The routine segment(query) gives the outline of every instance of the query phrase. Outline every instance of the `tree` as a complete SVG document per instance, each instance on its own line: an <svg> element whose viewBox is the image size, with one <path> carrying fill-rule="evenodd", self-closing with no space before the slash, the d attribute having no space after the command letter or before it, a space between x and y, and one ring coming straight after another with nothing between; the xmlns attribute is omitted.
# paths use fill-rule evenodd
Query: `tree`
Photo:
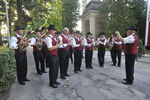
<svg viewBox="0 0 150 100"><path fill-rule="evenodd" d="M117 30L121 32L120 33L124 36L126 35L126 28L130 25L136 25L137 23L137 21L132 10L131 10L129 6L130 6L129 4L130 0L103 0L102 2L101 0L100 7L100 25L101 25L103 30L107 32L108 32L109 35L113 34L111 33Z"/></svg>
<svg viewBox="0 0 150 100"><path fill-rule="evenodd" d="M137 24L135 26L137 27L138 31L137 33L140 38L140 40L141 38L144 43L145 39L145 35L146 23L146 11L147 13L146 7L147 9L147 3L143 0L133 0L128 4L130 4L130 8L133 12L134 16L137 21Z"/></svg>
<svg viewBox="0 0 150 100"><path fill-rule="evenodd" d="M72 33L74 29L77 25L76 22L78 21L79 15L79 1L77 0L62 0L62 10L63 8L62 15L62 21L63 27L68 27L69 28Z"/></svg>

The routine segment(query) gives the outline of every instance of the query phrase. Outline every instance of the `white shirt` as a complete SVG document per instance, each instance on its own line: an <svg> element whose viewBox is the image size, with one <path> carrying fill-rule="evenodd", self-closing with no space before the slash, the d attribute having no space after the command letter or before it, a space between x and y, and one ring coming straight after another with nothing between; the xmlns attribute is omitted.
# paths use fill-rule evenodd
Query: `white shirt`
<svg viewBox="0 0 150 100"><path fill-rule="evenodd" d="M17 40L16 36L21 38L22 38L22 36L18 34L15 34L17 35L12 37L11 38L11 39L9 43L9 47L12 49L18 49L18 44L17 46L18 38Z"/></svg>
<svg viewBox="0 0 150 100"><path fill-rule="evenodd" d="M69 45L66 43L58 47L60 48L64 48ZM61 35L60 34L58 38L59 40L60 41L61 41L62 43L63 39ZM68 39L69 42L68 36L63 34L62 35L67 39Z"/></svg>
<svg viewBox="0 0 150 100"><path fill-rule="evenodd" d="M107 42L107 39L105 38L101 38L106 40L104 42L100 41L100 38L97 39L97 40L99 44L101 44L105 46Z"/></svg>
<svg viewBox="0 0 150 100"><path fill-rule="evenodd" d="M73 47L79 47L80 45L81 44L76 44L76 42L75 38L79 40L81 40L79 38L75 36L73 39L72 37L73 41L72 39L73 45Z"/></svg>
<svg viewBox="0 0 150 100"><path fill-rule="evenodd" d="M51 38L53 38L53 36L51 34L48 35L45 40L45 42L47 46L47 48L51 48L52 47L52 39ZM50 37L51 37L51 38Z"/></svg>
<svg viewBox="0 0 150 100"><path fill-rule="evenodd" d="M125 38L123 38L124 40L124 44L128 44L129 43L130 44L135 42L135 39L133 35L136 33L134 33Z"/></svg>
<svg viewBox="0 0 150 100"><path fill-rule="evenodd" d="M90 38L85 39L87 38L85 36L83 42L84 46L90 47L92 44L93 43L89 44L87 43L87 39L91 40ZM93 38L92 40L93 41Z"/></svg>
<svg viewBox="0 0 150 100"><path fill-rule="evenodd" d="M119 45L123 44L122 43L121 41L117 41L118 39L116 36L114 39L114 44Z"/></svg>

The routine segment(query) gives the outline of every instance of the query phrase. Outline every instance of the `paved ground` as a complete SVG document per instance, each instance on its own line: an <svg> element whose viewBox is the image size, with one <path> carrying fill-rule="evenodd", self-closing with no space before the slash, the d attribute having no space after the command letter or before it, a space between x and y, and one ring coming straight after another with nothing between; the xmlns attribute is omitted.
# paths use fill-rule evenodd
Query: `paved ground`
<svg viewBox="0 0 150 100"><path fill-rule="evenodd" d="M111 62L109 52L106 53L105 59L105 64L108 68L106 69L98 67L97 53L96 51L94 52L93 65L94 69L89 70L85 69L85 67L84 58L83 61L82 66L83 72L76 74L73 71L73 66L74 65L70 64L69 69L69 74L71 74L71 77L67 78L69 79L69 87L63 87L66 83L66 81L59 78L58 81L62 83L61 84L58 89L54 89L48 86L49 81L48 74L49 73L41 75L43 76L37 75L37 74L35 70L34 62L31 48L29 48L27 53L28 59L28 78L32 80L29 82L24 86L19 86L17 80L16 80L11 89L9 98L6 100L150 100L150 62L149 64L150 57L146 55L146 57L141 59L140 62L136 62L135 67L135 80L133 85L132 86L128 86L121 83L123 78L125 77L124 62L124 56L122 56L122 64L121 68L115 67L110 66Z"/></svg>

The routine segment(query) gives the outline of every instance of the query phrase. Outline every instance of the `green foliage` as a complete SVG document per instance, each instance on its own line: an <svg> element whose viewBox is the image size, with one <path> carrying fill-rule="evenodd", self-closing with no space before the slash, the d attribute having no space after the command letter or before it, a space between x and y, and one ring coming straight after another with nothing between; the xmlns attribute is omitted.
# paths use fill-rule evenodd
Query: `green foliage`
<svg viewBox="0 0 150 100"><path fill-rule="evenodd" d="M137 57L140 58L141 58L144 53L145 49L144 45L143 44L142 39L139 40L138 48L138 52Z"/></svg>
<svg viewBox="0 0 150 100"><path fill-rule="evenodd" d="M14 80L16 76L16 65L14 56L14 52L12 50L8 50L2 53L0 53L0 91L1 91L10 85Z"/></svg>
<svg viewBox="0 0 150 100"><path fill-rule="evenodd" d="M109 37L112 33L113 32L117 30L124 36L126 36L126 28L130 25L135 25L137 27L138 31L138 36L144 40L145 29L146 19L145 21L146 15L146 2L143 0L102 0L100 4L100 19L103 19L100 21L100 25L102 30L107 32Z"/></svg>
<svg viewBox="0 0 150 100"><path fill-rule="evenodd" d="M79 0L62 0L62 9L63 7L62 17L63 27L68 27L69 28L72 33L73 31L73 29L77 26L76 22L78 21L79 15Z"/></svg>

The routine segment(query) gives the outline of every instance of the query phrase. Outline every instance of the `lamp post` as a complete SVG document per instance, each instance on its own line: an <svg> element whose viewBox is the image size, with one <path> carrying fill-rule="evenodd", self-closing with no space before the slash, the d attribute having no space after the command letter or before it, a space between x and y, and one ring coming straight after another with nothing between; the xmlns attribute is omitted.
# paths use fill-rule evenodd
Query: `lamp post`
<svg viewBox="0 0 150 100"><path fill-rule="evenodd" d="M7 4L7 0L5 0L6 13L7 23L8 36L9 42L10 40L10 35L9 22L8 11Z"/></svg>

